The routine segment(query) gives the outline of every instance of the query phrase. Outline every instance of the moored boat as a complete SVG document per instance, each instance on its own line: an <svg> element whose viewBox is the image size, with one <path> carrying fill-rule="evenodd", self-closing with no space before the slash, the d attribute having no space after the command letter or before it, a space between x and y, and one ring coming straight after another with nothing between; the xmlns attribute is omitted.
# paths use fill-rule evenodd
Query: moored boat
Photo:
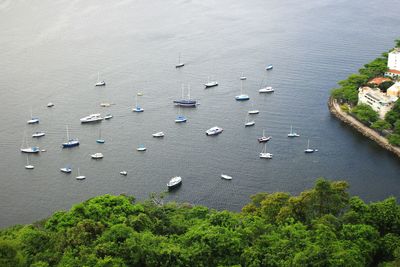
<svg viewBox="0 0 400 267"><path fill-rule="evenodd" d="M71 173L72 172L72 168L69 166L64 167L60 168L60 171L64 173Z"/></svg>
<svg viewBox="0 0 400 267"><path fill-rule="evenodd" d="M35 138L39 138L45 136L45 133L43 132L36 132L32 134L32 137Z"/></svg>
<svg viewBox="0 0 400 267"><path fill-rule="evenodd" d="M103 120L104 118L100 116L102 115L98 113L96 114L91 114L87 116L80 119L80 122L83 123L99 122Z"/></svg>
<svg viewBox="0 0 400 267"><path fill-rule="evenodd" d="M19 150L24 153L39 153L40 151L39 147L35 146L32 147L22 148Z"/></svg>
<svg viewBox="0 0 400 267"><path fill-rule="evenodd" d="M105 121L106 120L113 118L113 115L111 114L106 114L104 117Z"/></svg>
<svg viewBox="0 0 400 267"><path fill-rule="evenodd" d="M106 84L104 80L100 81L99 74L98 72L98 76L97 83L96 82L95 86L105 86Z"/></svg>
<svg viewBox="0 0 400 267"><path fill-rule="evenodd" d="M69 135L68 125L66 126L67 136L67 142L62 143L62 147L65 148L69 148L77 146L79 146L79 140L75 138L70 138Z"/></svg>
<svg viewBox="0 0 400 267"><path fill-rule="evenodd" d="M221 174L221 178L227 180L232 180L232 177L228 175L224 174Z"/></svg>
<svg viewBox="0 0 400 267"><path fill-rule="evenodd" d="M268 87L264 87L260 89L259 88L259 93L270 93L274 92L274 89L270 86L266 86Z"/></svg>
<svg viewBox="0 0 400 267"><path fill-rule="evenodd" d="M258 142L262 143L267 142L273 137L269 136L265 136L265 130L263 130L263 134L262 136L258 138Z"/></svg>
<svg viewBox="0 0 400 267"><path fill-rule="evenodd" d="M162 132L159 132L152 134L152 136L157 138L164 137L165 134L161 131Z"/></svg>
<svg viewBox="0 0 400 267"><path fill-rule="evenodd" d="M120 175L127 176L127 171L122 171L121 170Z"/></svg>
<svg viewBox="0 0 400 267"><path fill-rule="evenodd" d="M271 64L269 65L264 69L268 70L272 70L273 69L273 65Z"/></svg>
<svg viewBox="0 0 400 267"><path fill-rule="evenodd" d="M98 152L98 153L93 154L92 153L91 158L96 159L101 159L105 156L103 154Z"/></svg>
<svg viewBox="0 0 400 267"><path fill-rule="evenodd" d="M172 178L171 178L169 182L167 184L168 190L170 190L174 189L178 187L182 184L182 178L180 176L176 176Z"/></svg>
<svg viewBox="0 0 400 267"><path fill-rule="evenodd" d="M217 126L211 128L206 131L206 135L210 136L213 135L217 135L223 132L223 129Z"/></svg>

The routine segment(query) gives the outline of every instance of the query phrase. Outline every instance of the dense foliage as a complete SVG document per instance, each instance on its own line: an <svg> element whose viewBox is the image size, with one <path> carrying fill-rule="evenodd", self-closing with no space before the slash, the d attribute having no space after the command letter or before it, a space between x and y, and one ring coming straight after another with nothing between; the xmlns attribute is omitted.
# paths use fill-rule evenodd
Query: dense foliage
<svg viewBox="0 0 400 267"><path fill-rule="evenodd" d="M400 264L400 207L392 197L380 202L367 204L357 197L350 197L347 192L348 184L342 181L332 182L320 178L313 189L305 191L296 197L286 193L260 193L251 197L251 202L243 208L241 213L211 210L206 207L172 203L164 204L156 199L136 203L133 197L107 195L96 197L75 206L69 211L59 211L46 220L33 225L17 226L0 231L0 266L183 266L362 266L378 265L393 266Z"/></svg>
<svg viewBox="0 0 400 267"><path fill-rule="evenodd" d="M373 110L370 106L363 104L362 104L355 106L351 111L357 118L357 119L366 124L368 124L368 125L377 121L379 116L377 112Z"/></svg>

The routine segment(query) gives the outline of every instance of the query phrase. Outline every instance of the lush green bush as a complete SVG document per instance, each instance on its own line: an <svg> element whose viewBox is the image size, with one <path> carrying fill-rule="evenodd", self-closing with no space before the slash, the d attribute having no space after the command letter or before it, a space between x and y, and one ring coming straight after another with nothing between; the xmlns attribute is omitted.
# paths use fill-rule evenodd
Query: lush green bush
<svg viewBox="0 0 400 267"><path fill-rule="evenodd" d="M357 119L364 123L368 124L373 123L377 121L379 117L377 112L375 111L369 106L365 104L361 104L356 106L350 111L357 117Z"/></svg>
<svg viewBox="0 0 400 267"><path fill-rule="evenodd" d="M376 122L372 123L371 128L372 128L379 131L387 130L391 128L390 122L389 124L387 121L383 120L377 120Z"/></svg>
<svg viewBox="0 0 400 267"><path fill-rule="evenodd" d="M386 113L385 118L385 120L389 123L394 127L394 125L396 122L396 121L400 119L400 97L395 103L393 107L390 111Z"/></svg>
<svg viewBox="0 0 400 267"><path fill-rule="evenodd" d="M390 144L397 146L400 146L400 134L391 134L388 138Z"/></svg>
<svg viewBox="0 0 400 267"><path fill-rule="evenodd" d="M400 207L393 197L380 202L367 204L357 197L350 197L347 192L348 184L342 181L334 182L318 179L314 188L303 192L296 197L286 193L261 193L251 196L251 202L244 207L241 213L211 210L206 207L172 203L163 204L152 200L136 203L132 197L107 195L96 197L75 206L69 211L58 212L42 223L14 227L0 231L0 266L261 266L368 266L386 263L394 265L400 261Z"/></svg>

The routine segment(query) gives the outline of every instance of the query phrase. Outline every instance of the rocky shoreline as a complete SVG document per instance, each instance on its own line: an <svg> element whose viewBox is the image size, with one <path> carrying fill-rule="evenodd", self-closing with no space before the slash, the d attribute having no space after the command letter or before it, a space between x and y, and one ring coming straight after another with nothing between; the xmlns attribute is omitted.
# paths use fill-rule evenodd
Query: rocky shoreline
<svg viewBox="0 0 400 267"><path fill-rule="evenodd" d="M389 151L390 151L400 158L400 148L395 146L391 145L386 138L382 136L374 130L366 126L356 119L343 111L341 109L339 105L336 100L330 97L328 102L328 106L331 113L337 118L343 122L349 125L355 129L363 135L374 141L379 145Z"/></svg>

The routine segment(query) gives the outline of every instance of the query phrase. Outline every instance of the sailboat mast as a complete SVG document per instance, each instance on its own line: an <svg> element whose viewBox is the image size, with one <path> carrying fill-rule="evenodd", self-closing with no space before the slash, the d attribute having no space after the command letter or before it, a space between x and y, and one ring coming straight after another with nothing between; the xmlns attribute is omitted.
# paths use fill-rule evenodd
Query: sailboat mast
<svg viewBox="0 0 400 267"><path fill-rule="evenodd" d="M241 79L241 96L243 93L243 81Z"/></svg>
<svg viewBox="0 0 400 267"><path fill-rule="evenodd" d="M182 83L181 88L181 96L183 100L184 98L184 86Z"/></svg>
<svg viewBox="0 0 400 267"><path fill-rule="evenodd" d="M190 84L188 84L188 100L190 100Z"/></svg>
<svg viewBox="0 0 400 267"><path fill-rule="evenodd" d="M70 140L69 136L69 132L68 125L66 125L67 137L67 141L69 141Z"/></svg>

